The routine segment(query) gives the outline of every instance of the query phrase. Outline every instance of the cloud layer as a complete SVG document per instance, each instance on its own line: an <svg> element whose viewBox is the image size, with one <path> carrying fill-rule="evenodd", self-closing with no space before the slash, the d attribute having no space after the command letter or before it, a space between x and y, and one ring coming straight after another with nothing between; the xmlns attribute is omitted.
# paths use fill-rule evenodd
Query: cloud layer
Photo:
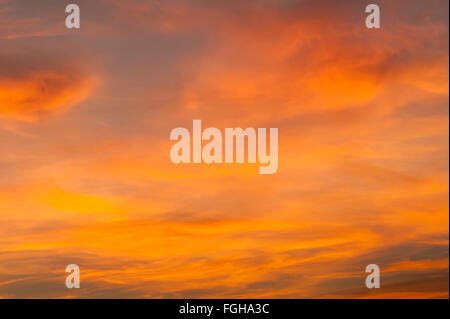
<svg viewBox="0 0 450 319"><path fill-rule="evenodd" d="M81 30L64 29L65 9L59 1L2 1L0 9L0 59L0 275L0 297L171 298L201 297L334 298L448 298L448 1L378 1L382 10L382 30L367 30L364 25L365 13L362 1L201 1L79 1L82 17ZM169 132L176 127L191 128L193 119L201 119L204 127L279 127L279 169L276 175L260 176L256 165L173 165L169 158ZM82 290L67 290L64 285L66 264L80 265ZM372 263L380 265L382 290L365 289L365 267Z"/></svg>

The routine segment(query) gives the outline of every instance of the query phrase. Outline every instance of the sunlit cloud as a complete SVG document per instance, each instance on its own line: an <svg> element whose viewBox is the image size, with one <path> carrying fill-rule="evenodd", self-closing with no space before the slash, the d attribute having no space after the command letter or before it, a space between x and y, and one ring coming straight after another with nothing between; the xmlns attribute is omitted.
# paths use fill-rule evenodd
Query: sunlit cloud
<svg viewBox="0 0 450 319"><path fill-rule="evenodd" d="M50 71L39 74L30 74L27 78L8 81L0 81L2 88L0 95L0 116L9 117L27 121L34 121L44 116L48 115L65 108L75 105L88 96L92 89L94 84L92 79L74 79L71 73L54 73Z"/></svg>
<svg viewBox="0 0 450 319"><path fill-rule="evenodd" d="M448 1L409 1L414 10L404 1L382 1L383 29L370 31L364 27L364 5L359 1L209 1L199 4L194 1L78 1L83 13L81 30L64 30L64 7L47 0L40 7L25 1L6 1L0 8L0 68L0 297L82 298L191 298L200 297L237 298L448 298ZM259 176L257 164L174 165L170 160L170 131L177 126L192 129L193 119L201 119L203 127L279 127L279 171L271 176ZM383 289L368 291L364 285L366 264L380 264ZM73 262L81 267L82 289L65 289L65 266Z"/></svg>

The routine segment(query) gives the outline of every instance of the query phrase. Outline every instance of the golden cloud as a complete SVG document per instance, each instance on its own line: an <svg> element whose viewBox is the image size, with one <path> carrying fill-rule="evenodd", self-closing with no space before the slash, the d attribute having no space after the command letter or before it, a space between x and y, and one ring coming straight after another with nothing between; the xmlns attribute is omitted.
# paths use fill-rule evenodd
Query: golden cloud
<svg viewBox="0 0 450 319"><path fill-rule="evenodd" d="M30 62L25 55L15 55L13 51L8 53L0 55L0 64L3 68L0 72L0 118L6 118L23 121L34 122L46 116L72 107L86 98L92 91L96 85L98 80L96 76L88 73L74 61L69 61L65 64L59 62L59 58L39 54Z"/></svg>

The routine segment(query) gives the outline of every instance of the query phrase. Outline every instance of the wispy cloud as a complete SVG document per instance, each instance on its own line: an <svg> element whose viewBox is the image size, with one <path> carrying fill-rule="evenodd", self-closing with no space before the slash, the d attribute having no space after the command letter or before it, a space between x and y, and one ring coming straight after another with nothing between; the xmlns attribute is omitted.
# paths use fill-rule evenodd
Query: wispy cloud
<svg viewBox="0 0 450 319"><path fill-rule="evenodd" d="M0 297L122 297L181 298L185 297L356 298L448 297L448 1L382 1L382 30L367 30L364 25L364 5L359 1L204 1L78 1L82 12L82 28L77 31L64 29L64 7L57 1L2 1L0 8L0 183ZM169 132L176 127L191 127L193 119L201 119L204 127L279 127L279 171L272 176L259 176L256 165L173 165L169 158ZM365 266L372 262L381 265L382 289L369 291L364 287ZM81 290L67 290L64 285L65 265L76 262L81 268Z"/></svg>

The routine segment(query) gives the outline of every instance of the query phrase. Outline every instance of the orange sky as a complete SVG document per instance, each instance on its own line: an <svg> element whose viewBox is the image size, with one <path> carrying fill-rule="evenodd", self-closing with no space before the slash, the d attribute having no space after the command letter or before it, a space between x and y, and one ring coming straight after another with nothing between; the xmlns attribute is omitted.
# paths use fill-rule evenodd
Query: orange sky
<svg viewBox="0 0 450 319"><path fill-rule="evenodd" d="M364 1L227 0L209 1L80 0L81 30L66 30L64 0L0 0L0 298L51 298L60 297L109 298L241 298L448 298L449 244L449 73L449 21L447 0L377 1L381 8L381 30L365 28ZM277 127L279 131L279 167L275 175L258 175L258 164L174 165L170 160L170 131L178 126L192 130L193 119L201 119L203 127ZM381 267L381 289L365 289L365 266L374 263ZM81 269L81 289L65 288L65 266L77 263Z"/></svg>

